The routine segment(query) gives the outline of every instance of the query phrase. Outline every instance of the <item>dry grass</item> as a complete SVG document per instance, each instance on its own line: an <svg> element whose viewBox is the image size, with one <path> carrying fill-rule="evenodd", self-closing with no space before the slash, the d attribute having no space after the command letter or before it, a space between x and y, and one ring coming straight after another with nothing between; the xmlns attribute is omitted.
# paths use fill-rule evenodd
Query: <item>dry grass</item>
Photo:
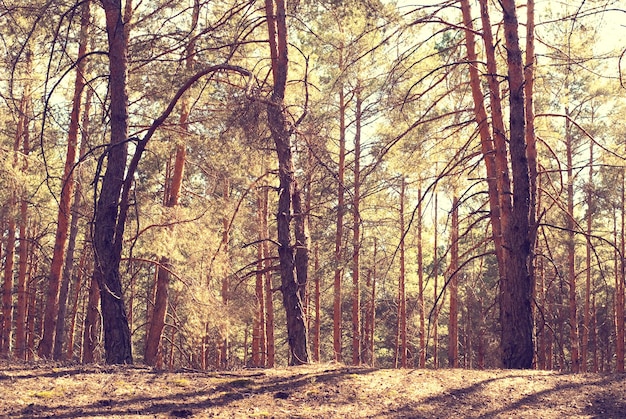
<svg viewBox="0 0 626 419"><path fill-rule="evenodd" d="M626 418L626 375L580 374L576 375L544 371L491 370L487 371L452 370L387 370L349 367L331 364L322 364L291 368L226 372L160 372L142 367L90 366L58 366L47 364L20 364L0 362L0 418L167 418L171 417L216 418L548 418Z"/></svg>

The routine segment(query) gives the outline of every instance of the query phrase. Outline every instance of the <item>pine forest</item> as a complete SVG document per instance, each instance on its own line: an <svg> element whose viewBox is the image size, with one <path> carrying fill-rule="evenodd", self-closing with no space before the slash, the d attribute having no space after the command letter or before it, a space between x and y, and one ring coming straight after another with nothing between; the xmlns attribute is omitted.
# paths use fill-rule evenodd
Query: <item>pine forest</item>
<svg viewBox="0 0 626 419"><path fill-rule="evenodd" d="M19 361L52 360L92 364L143 364L165 370L229 370L247 367L277 367L326 362L381 368L535 369L574 372L625 372L626 189L626 3L620 0L525 1L503 0L394 0L5 0L0 7L0 269L0 357Z"/></svg>

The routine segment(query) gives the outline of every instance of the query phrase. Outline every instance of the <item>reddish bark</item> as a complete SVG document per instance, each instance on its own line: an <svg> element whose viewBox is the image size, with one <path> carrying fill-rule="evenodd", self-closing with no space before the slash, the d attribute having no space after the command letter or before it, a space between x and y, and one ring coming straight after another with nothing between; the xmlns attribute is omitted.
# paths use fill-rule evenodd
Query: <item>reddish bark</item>
<svg viewBox="0 0 626 419"><path fill-rule="evenodd" d="M84 78L85 60L80 60L76 67L76 75L68 135L68 139L61 193L59 201L59 208L57 216L57 226L49 278L44 319L44 328L38 351L40 357L51 357L57 325L57 320L64 321L64 318L59 319L59 299L60 283L68 232L70 216L70 209L74 188L74 167L76 156L81 108L81 101L82 93L85 82ZM87 35L90 22L90 1L82 4L81 28L78 55L79 59L86 54L87 47ZM67 293L67 286L64 291Z"/></svg>
<svg viewBox="0 0 626 419"><path fill-rule="evenodd" d="M28 222L28 201L24 196L20 201L19 246L18 280L17 289L17 302L15 319L16 323L15 344L15 355L18 359L25 360L27 352L26 331L26 321L27 299L26 291L27 285L29 252L27 224ZM28 121L31 115L30 92L30 87L27 85L23 103L23 108L20 118L21 129L19 129L23 137L23 153L26 157L30 152L30 131L28 128ZM30 66L30 54L28 60Z"/></svg>
<svg viewBox="0 0 626 419"><path fill-rule="evenodd" d="M490 133L489 122L484 102L480 78L477 66L478 61L469 0L460 0L464 24L466 28L465 33L467 56L469 64L470 85L474 104L475 121L478 125L482 152L486 170L491 224L495 250L497 257L500 277L503 277L504 260L503 241L501 222L501 213L498 186L494 143Z"/></svg>

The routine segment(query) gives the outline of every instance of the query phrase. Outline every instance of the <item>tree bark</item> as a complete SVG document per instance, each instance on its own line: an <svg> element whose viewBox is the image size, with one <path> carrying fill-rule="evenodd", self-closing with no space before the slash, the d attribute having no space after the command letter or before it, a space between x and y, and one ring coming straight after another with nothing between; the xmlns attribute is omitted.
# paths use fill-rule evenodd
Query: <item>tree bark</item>
<svg viewBox="0 0 626 419"><path fill-rule="evenodd" d="M570 346L571 368L572 372L579 372L579 344L578 327L577 306L576 289L575 248L575 241L574 198L573 151L573 140L570 127L569 118L565 118L566 153L566 167L567 175L566 179L567 185L566 191L567 195L567 212L566 217L567 239L566 245L567 251L567 274L569 289L568 295L569 309L570 341ZM566 115L570 114L567 107Z"/></svg>
<svg viewBox="0 0 626 419"><path fill-rule="evenodd" d="M339 97L339 116L340 120L339 135L338 183L337 198L337 214L335 244L335 265L333 289L333 343L334 357L336 362L342 362L342 289L343 267L343 219L345 208L345 186L344 182L345 172L345 156L346 152L345 125L345 94L342 86L340 86Z"/></svg>
<svg viewBox="0 0 626 419"><path fill-rule="evenodd" d="M448 365L452 368L459 368L459 354L458 350L459 342L458 317L458 280L459 254L459 214L458 212L459 200L455 193L453 198L452 207L451 232L450 264L448 269L450 273L449 286L449 322L448 331L449 335L448 354Z"/></svg>
<svg viewBox="0 0 626 419"><path fill-rule="evenodd" d="M74 166L76 157L81 108L82 91L85 84L84 74L86 62L80 58L85 55L87 48L87 35L90 22L90 2L85 2L82 6L81 27L80 31L78 57L79 61L76 67L76 74L70 119L66 157L57 217L57 226L52 260L49 277L44 320L44 328L38 351L39 356L46 358L51 356L55 339L55 333L57 329L57 321L66 321L59 317L59 296L61 281L61 276L68 234L71 204L74 188ZM67 283L64 289L65 295L61 296L67 300Z"/></svg>
<svg viewBox="0 0 626 419"><path fill-rule="evenodd" d="M25 360L27 355L26 329L27 293L26 293L28 273L29 246L28 241L28 201L24 196L20 201L19 248L18 278L17 291L17 302L15 319L16 323L15 344L15 356L21 360ZM22 101L20 119L18 131L23 138L23 153L26 157L30 152L30 131L28 126L31 115L31 100L30 87L27 82L23 99ZM28 59L30 63L30 53Z"/></svg>
<svg viewBox="0 0 626 419"><path fill-rule="evenodd" d="M314 323L313 357L315 362L319 362L321 359L321 287L321 279L319 261L319 249L316 243L314 257L315 286L314 293L315 318Z"/></svg>
<svg viewBox="0 0 626 419"><path fill-rule="evenodd" d="M93 240L95 256L94 277L99 285L103 322L106 362L110 364L132 364L131 336L123 297L120 271L123 225L118 225L120 197L124 181L127 153L127 126L128 122L126 84L127 60L127 34L122 16L121 0L102 0L106 18L106 25L109 47L109 77L111 141L107 151L107 164L96 206Z"/></svg>
<svg viewBox="0 0 626 419"><path fill-rule="evenodd" d="M433 352L432 356L433 362L433 368L437 369L439 367L438 348L439 341L438 320L439 311L438 304L439 293L438 286L439 267L438 242L438 194L435 190L433 203L434 211L434 231L433 235L434 239L433 248L433 305L432 313L433 347Z"/></svg>
<svg viewBox="0 0 626 419"><path fill-rule="evenodd" d="M418 190L417 225L417 259L418 281L419 316L419 347L420 351L418 360L420 368L425 368L426 364L426 341L425 318L424 293L423 256L423 240L422 236L423 222L423 208L421 182Z"/></svg>
<svg viewBox="0 0 626 419"><path fill-rule="evenodd" d="M528 161L526 154L526 128L524 90L524 78L521 53L519 46L518 25L515 0L502 0L502 5L505 37L506 41L510 115L510 148L513 185L513 208L510 222L505 231L505 249L507 253L505 271L505 275L500 284L500 312L502 363L507 368L531 368L534 354L532 303L534 283L531 267L532 263L530 213L530 185Z"/></svg>
<svg viewBox="0 0 626 419"><path fill-rule="evenodd" d="M279 193L277 213L277 222L282 295L284 307L286 311L289 352L289 365L307 364L310 358L308 350L306 324L304 314L302 295L306 285L302 278L306 278L306 263L301 253L298 257L295 253L306 249L307 245L300 236L306 230L299 224L306 222L300 207L300 192L295 177L291 144L291 134L285 113L284 100L288 69L286 12L284 0L265 0L274 85L271 100L267 107L268 122L275 145L279 166ZM292 218L295 222L296 242L294 247L291 232ZM298 263L299 272L295 272Z"/></svg>
<svg viewBox="0 0 626 419"><path fill-rule="evenodd" d="M474 105L475 120L478 126L481 143L481 150L485 164L489 203L492 234L498 265L500 279L504 276L504 266L503 231L501 223L500 193L498 186L498 173L496 169L496 163L494 142L490 132L490 127L483 97L480 78L477 66L478 61L469 0L460 0L464 24L466 28L465 33L467 56L469 66L470 84Z"/></svg>
<svg viewBox="0 0 626 419"><path fill-rule="evenodd" d="M100 340L100 313L98 309L98 306L100 302L100 291L99 286L96 280L92 278L89 290L87 306L83 331L83 340L82 363L91 363L95 362L95 350Z"/></svg>
<svg viewBox="0 0 626 419"><path fill-rule="evenodd" d="M2 301L2 336L0 350L0 354L5 356L9 354L11 345L12 323L12 297L14 281L14 273L13 269L14 265L16 224L15 217L10 216L8 225L7 238L5 246L5 258L4 279ZM12 191L9 203L10 208L14 210L16 205L16 192Z"/></svg>
<svg viewBox="0 0 626 419"><path fill-rule="evenodd" d="M266 366L270 368L274 367L275 361L274 321L274 311L273 296L272 275L268 242L265 240L262 244L263 256L265 305L266 313L265 322L266 346L267 350L266 359ZM264 188L261 214L261 227L263 237L269 238L268 220L269 192L267 188Z"/></svg>
<svg viewBox="0 0 626 419"><path fill-rule="evenodd" d="M594 171L593 166L594 162L593 147L593 140L589 145L589 173L586 197L587 208L586 221L586 237L585 246L586 250L585 267L586 280L585 283L585 296L583 314L583 324L581 354L581 372L587 372L589 346L589 339L591 323L591 299L592 277L592 269L591 265L592 257L592 246L591 239L593 219L595 212L595 207L593 195L593 181Z"/></svg>
<svg viewBox="0 0 626 419"><path fill-rule="evenodd" d="M403 176L401 180L400 197L399 221L400 229L399 258L400 268L398 294L398 327L396 343L396 368L399 366L403 368L407 368L407 333L406 304L405 251L405 219L404 215L405 207L405 199L406 183Z"/></svg>
<svg viewBox="0 0 626 419"><path fill-rule="evenodd" d="M624 283L626 272L623 256L626 248L626 169L622 168L621 178L620 227L619 244L616 236L616 247L619 246L619 254L615 251L615 291L614 304L615 328L615 355L616 361L615 368L616 372L621 373L625 372L625 356L626 352L624 327L625 325L625 288ZM622 255L621 259L618 255Z"/></svg>
<svg viewBox="0 0 626 419"><path fill-rule="evenodd" d="M354 150L354 165L353 172L354 180L353 203L353 231L352 280L353 284L352 297L352 339L353 365L360 365L362 361L361 358L361 337L360 330L361 326L360 303L360 249L361 231L360 227L361 223L360 212L360 170L361 148L362 101L360 89L361 88L357 87L356 98L356 110Z"/></svg>

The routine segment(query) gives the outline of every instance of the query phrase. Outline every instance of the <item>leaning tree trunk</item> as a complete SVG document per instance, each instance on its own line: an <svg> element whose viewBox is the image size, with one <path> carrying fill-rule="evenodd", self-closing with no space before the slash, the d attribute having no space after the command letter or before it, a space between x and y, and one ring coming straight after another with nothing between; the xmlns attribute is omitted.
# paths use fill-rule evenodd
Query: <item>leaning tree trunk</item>
<svg viewBox="0 0 626 419"><path fill-rule="evenodd" d="M170 259L163 255L157 268L157 276L155 303L151 321L147 330L146 345L144 356L144 362L149 365L154 366L162 363L162 335L166 320L169 297L170 271ZM178 206L183 177L186 155L186 145L181 138L181 143L177 144L174 168L171 180L171 186L166 192L165 207L172 208ZM195 53L195 28L198 22L200 7L199 0L194 0L191 27L192 36L186 48L185 64L188 71L193 69ZM184 135L188 133L189 106L187 97L182 97L181 102L181 109L179 121L179 125Z"/></svg>
<svg viewBox="0 0 626 419"><path fill-rule="evenodd" d="M107 167L103 178L96 208L93 238L95 257L94 276L100 288L106 362L112 364L125 364L133 362L131 347L131 336L122 291L120 268L122 239L118 234L123 231L117 229L120 198L126 166L127 152L127 126L128 122L126 84L127 60L127 34L122 16L121 0L103 0L102 4L106 15L106 25L109 47L109 62L110 78L109 82L111 139L107 152Z"/></svg>
<svg viewBox="0 0 626 419"><path fill-rule="evenodd" d="M300 225L295 225L296 241L294 246L291 233L292 217L296 224L302 224L306 220L299 207L301 202L299 189L295 177L291 144L291 135L284 108L284 97L288 70L286 13L284 0L265 0L274 84L273 94L267 108L269 126L276 148L279 166L279 194L277 214L278 244L282 296L286 312L288 341L290 350L289 365L309 363L306 325L301 294L307 283L297 283L306 279L306 274L301 270L306 269L307 261L302 252L306 254L307 244L303 236L305 229ZM299 271L296 278L296 262L299 262Z"/></svg>

